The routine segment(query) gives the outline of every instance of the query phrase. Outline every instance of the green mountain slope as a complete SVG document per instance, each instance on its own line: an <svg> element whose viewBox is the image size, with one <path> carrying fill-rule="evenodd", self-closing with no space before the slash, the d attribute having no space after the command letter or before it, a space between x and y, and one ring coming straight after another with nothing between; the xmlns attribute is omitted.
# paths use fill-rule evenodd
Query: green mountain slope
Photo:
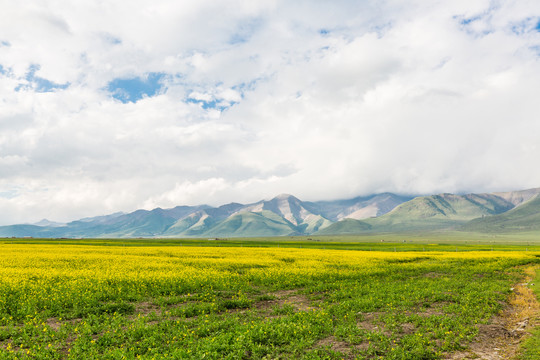
<svg viewBox="0 0 540 360"><path fill-rule="evenodd" d="M472 219L484 216L498 214L509 210L515 206L508 201L498 196L491 194L470 194L464 195L442 194L432 196L418 197L408 202L401 204L389 213L377 218L366 219L365 222L371 225L373 230L378 231L401 231L424 230L432 230L457 227Z"/></svg>
<svg viewBox="0 0 540 360"><path fill-rule="evenodd" d="M513 208L514 204L499 196L492 194L469 194L465 195L442 194L430 196L418 197L399 205L390 212L379 217L365 219L360 222L340 221L317 233L318 234L337 234L377 232L416 231L436 230L450 228L457 228L475 218L502 213Z"/></svg>
<svg viewBox="0 0 540 360"><path fill-rule="evenodd" d="M537 196L517 207L507 212L501 214L475 219L464 225L462 229L467 231L484 232L511 232L534 231L540 230L540 195Z"/></svg>
<svg viewBox="0 0 540 360"><path fill-rule="evenodd" d="M315 235L325 235L348 234L356 234L365 232L371 230L371 226L364 221L346 218L327 227L315 233Z"/></svg>
<svg viewBox="0 0 540 360"><path fill-rule="evenodd" d="M304 206L303 202L291 195L282 194L268 201L264 200L253 204L243 205L234 203L213 209L206 209L189 215L178 220L164 232L163 236L172 237L216 237L233 236L237 237L254 236L273 236L295 234L310 234L333 223L319 214L311 212L318 210L309 205ZM255 215L246 215L250 213Z"/></svg>
<svg viewBox="0 0 540 360"><path fill-rule="evenodd" d="M261 212L244 212L238 213L226 219L203 233L204 236L211 237L245 237L268 236L278 236L299 234L292 224L276 214L269 211L263 211Z"/></svg>
<svg viewBox="0 0 540 360"><path fill-rule="evenodd" d="M200 235L207 231L214 225L216 221L205 212L201 211L189 215L181 219L176 222L163 233L164 236L180 236L178 235L193 236Z"/></svg>

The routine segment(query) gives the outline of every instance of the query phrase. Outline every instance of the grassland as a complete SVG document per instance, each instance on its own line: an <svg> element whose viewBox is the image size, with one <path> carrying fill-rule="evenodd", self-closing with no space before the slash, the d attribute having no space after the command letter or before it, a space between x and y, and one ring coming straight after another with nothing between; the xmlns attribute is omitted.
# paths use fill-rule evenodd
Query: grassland
<svg viewBox="0 0 540 360"><path fill-rule="evenodd" d="M522 267L539 264L540 250L526 241L503 246L489 241L481 244L445 241L429 242L427 238L406 239L390 234L386 239L366 238L360 243L347 238L287 239L271 242L264 239L230 240L75 240L5 239L0 241L0 359L293 359L443 359L453 352L465 350L477 336L480 324L486 324L505 307L512 288L523 276Z"/></svg>
<svg viewBox="0 0 540 360"><path fill-rule="evenodd" d="M532 331L531 335L523 344L521 353L519 357L520 360L533 360L540 359L540 317L537 313L536 316L528 319L536 325L536 329ZM538 299L540 297L540 269L537 269L536 273L536 277L531 286Z"/></svg>
<svg viewBox="0 0 540 360"><path fill-rule="evenodd" d="M101 238L91 239L83 238L79 239L73 238L54 239L48 238L0 238L0 244L61 244L107 246L193 246L216 247L242 247L297 248L359 250L402 251L448 251L458 249L458 251L477 250L491 250L494 246L499 250L509 250L540 251L540 232L525 232L509 234L505 233L495 234L455 231L428 231L426 232L413 232L369 234L356 235L282 236L229 238L225 237L217 238L140 238Z"/></svg>

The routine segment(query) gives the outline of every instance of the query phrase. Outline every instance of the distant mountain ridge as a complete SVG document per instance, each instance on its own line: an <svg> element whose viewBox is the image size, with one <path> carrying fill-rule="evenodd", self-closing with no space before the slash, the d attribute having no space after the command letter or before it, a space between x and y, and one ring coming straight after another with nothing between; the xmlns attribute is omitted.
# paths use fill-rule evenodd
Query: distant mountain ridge
<svg viewBox="0 0 540 360"><path fill-rule="evenodd" d="M207 205L191 206L179 206L169 209L137 210L130 213L118 213L81 219L64 224L50 221L45 219L35 224L0 226L0 236L7 237L84 238L177 237L240 237L351 234L386 232L428 231L447 229L485 232L496 231L529 231L540 230L540 187L521 191L458 195L445 193L437 195L411 197L385 193L350 199L331 201L305 202L289 194L281 194L269 200L263 200L250 204L230 203L215 208Z"/></svg>
<svg viewBox="0 0 540 360"><path fill-rule="evenodd" d="M289 194L281 194L269 200L263 200L250 204L229 203L215 208L207 205L193 206L180 206L170 209L137 210L131 213L117 213L109 215L85 218L64 224L43 220L35 224L0 226L0 236L9 237L96 237L100 238L109 237L119 238L136 237L222 237L277 236L311 234L323 229L340 220L351 217L356 219L384 214L403 202L412 198L388 193L350 199L333 201L305 202Z"/></svg>

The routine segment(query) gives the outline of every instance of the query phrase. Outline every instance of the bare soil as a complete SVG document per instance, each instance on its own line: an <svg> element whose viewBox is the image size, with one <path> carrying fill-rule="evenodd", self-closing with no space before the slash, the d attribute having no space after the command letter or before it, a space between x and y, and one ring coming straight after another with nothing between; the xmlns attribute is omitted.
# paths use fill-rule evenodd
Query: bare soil
<svg viewBox="0 0 540 360"><path fill-rule="evenodd" d="M378 322L379 317L385 313L383 312L372 312L368 313L362 313L363 321L357 322L357 326L362 329L366 330L370 332L376 332L376 331L384 333L386 335L390 335L391 333L385 329L383 325Z"/></svg>
<svg viewBox="0 0 540 360"><path fill-rule="evenodd" d="M293 306L296 310L301 311L307 311L317 309L311 305L311 302L308 297L302 294L297 293L298 289L294 290L284 290L271 293L269 294L275 296L275 300L270 300L260 301L254 304L257 309L264 310L268 310L276 306L282 306L288 304Z"/></svg>
<svg viewBox="0 0 540 360"><path fill-rule="evenodd" d="M355 359L356 357L354 354L355 350L367 350L369 346L369 342L364 342L360 344L354 344L354 345L344 341L337 340L334 336L331 336L318 341L315 347L318 348L329 348L334 351L342 353L345 357L345 359Z"/></svg>
<svg viewBox="0 0 540 360"><path fill-rule="evenodd" d="M158 313L161 311L160 307L150 302L140 302L135 305L135 317L140 314L141 315L148 315L153 312Z"/></svg>

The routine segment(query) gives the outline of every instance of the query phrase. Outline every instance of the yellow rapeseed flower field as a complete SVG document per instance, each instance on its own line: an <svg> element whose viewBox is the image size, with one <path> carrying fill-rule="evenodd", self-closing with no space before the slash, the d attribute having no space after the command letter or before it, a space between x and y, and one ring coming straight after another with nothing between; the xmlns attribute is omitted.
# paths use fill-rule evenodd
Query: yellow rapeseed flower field
<svg viewBox="0 0 540 360"><path fill-rule="evenodd" d="M487 322L502 309L521 273L520 265L537 263L538 254L533 252L472 251L468 252L387 252L281 248L145 246L141 247L27 244L0 244L0 359L32 358L39 359L139 358L200 359L324 358L441 359L445 354L468 346L478 332L478 324Z"/></svg>

